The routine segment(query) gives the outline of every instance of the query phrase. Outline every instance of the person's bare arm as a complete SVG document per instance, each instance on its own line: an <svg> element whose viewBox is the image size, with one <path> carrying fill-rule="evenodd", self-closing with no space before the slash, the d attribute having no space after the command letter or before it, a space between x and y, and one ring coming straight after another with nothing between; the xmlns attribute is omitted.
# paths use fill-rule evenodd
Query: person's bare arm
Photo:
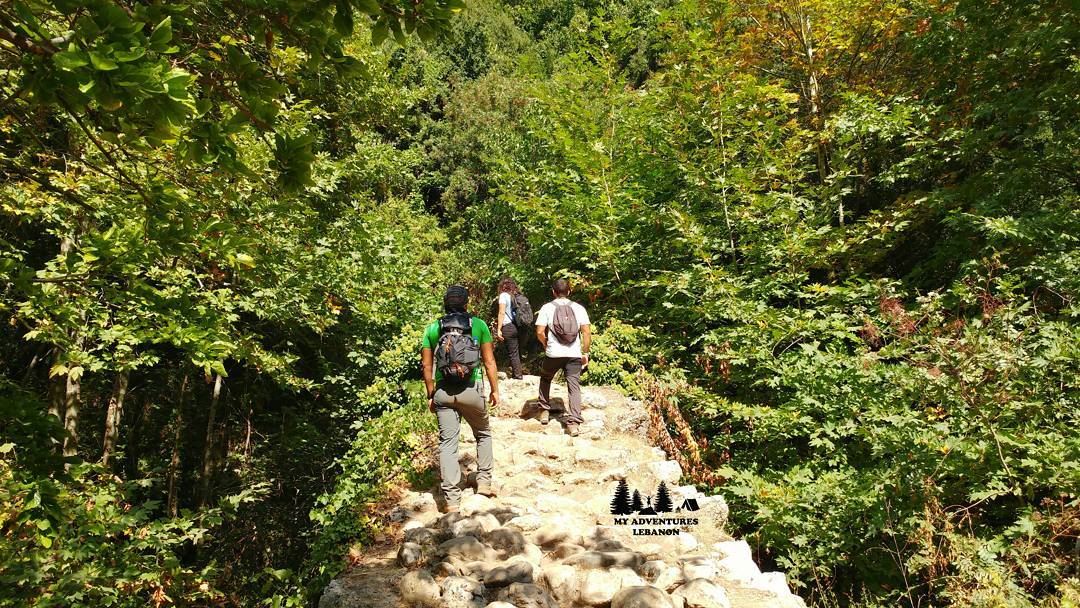
<svg viewBox="0 0 1080 608"><path fill-rule="evenodd" d="M493 344L489 342L481 345L481 355L484 365L486 373L491 389L489 398L490 402L493 406L498 404L499 393L498 390L498 376L496 363L494 353Z"/></svg>
<svg viewBox="0 0 1080 608"><path fill-rule="evenodd" d="M591 344L591 324L582 325L580 334L583 359L583 367L587 367L589 360L589 355Z"/></svg>
<svg viewBox="0 0 1080 608"><path fill-rule="evenodd" d="M502 320L504 317L506 305L500 300L498 306L498 313L497 317L495 321L496 329L496 337L499 341L503 341L504 339L502 332Z"/></svg>
<svg viewBox="0 0 1080 608"><path fill-rule="evenodd" d="M435 412L433 396L435 389L435 384L433 374L433 352L431 348L423 348L421 352L423 373L423 379L426 389L426 393L428 400L429 411Z"/></svg>
<svg viewBox="0 0 1080 608"><path fill-rule="evenodd" d="M546 349L547 343L547 325L536 325L536 337L542 348Z"/></svg>

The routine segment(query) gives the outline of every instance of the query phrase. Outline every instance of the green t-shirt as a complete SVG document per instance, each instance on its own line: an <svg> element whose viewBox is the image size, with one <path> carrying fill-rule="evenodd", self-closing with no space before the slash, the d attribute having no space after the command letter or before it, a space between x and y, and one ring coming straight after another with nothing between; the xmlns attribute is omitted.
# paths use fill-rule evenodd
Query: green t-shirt
<svg viewBox="0 0 1080 608"><path fill-rule="evenodd" d="M473 337L481 345L493 342L492 335L488 326L485 321L477 317L471 317L471 333ZM434 350L438 343L439 339L439 321L437 320L430 324L425 331L422 342L422 348ZM472 371L472 381L477 382L481 380L483 372L483 362ZM437 382L442 379L441 373L435 370L435 381Z"/></svg>

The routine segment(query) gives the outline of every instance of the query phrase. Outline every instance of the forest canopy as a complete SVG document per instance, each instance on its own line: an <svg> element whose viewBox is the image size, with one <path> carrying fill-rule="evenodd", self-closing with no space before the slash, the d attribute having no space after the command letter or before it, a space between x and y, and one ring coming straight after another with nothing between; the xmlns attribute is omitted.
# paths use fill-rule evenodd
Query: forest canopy
<svg viewBox="0 0 1080 608"><path fill-rule="evenodd" d="M749 539L759 560L784 571L812 606L1066 607L1080 605L1080 49L1080 12L1071 1L867 0L420 0L169 0L12 0L0 11L0 606L307 606L380 527L371 507L396 477L423 474L434 421L425 409L416 349L448 283L468 285L483 316L499 277L513 275L537 307L555 275L569 279L599 329L586 381L673 403L696 451L687 481L729 497L733 531Z"/></svg>

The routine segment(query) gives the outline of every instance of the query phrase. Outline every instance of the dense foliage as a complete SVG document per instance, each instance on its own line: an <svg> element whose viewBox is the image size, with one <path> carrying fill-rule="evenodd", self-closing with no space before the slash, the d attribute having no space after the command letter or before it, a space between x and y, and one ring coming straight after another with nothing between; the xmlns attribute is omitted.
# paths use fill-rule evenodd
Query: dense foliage
<svg viewBox="0 0 1080 608"><path fill-rule="evenodd" d="M484 311L496 277L509 272L538 300L552 275L567 275L601 327L588 382L619 384L646 397L659 385L690 423L711 474L698 479L731 497L733 525L819 605L1077 606L1080 602L1080 236L1080 12L1063 0L980 2L964 0L765 0L755 3L682 0L500 0L397 2L19 0L0 7L0 559L0 603L16 605L305 605L379 524L369 507L395 475L421 475L432 421L418 400L415 344L446 282L464 282Z"/></svg>

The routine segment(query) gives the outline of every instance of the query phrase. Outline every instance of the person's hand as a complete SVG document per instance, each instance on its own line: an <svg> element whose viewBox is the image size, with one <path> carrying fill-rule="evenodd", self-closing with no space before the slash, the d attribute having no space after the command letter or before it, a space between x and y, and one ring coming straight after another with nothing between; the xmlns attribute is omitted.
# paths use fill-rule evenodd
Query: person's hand
<svg viewBox="0 0 1080 608"><path fill-rule="evenodd" d="M428 400L428 408L430 412L435 413L436 409L435 401L433 397L429 397Z"/></svg>
<svg viewBox="0 0 1080 608"><path fill-rule="evenodd" d="M497 406L499 401L499 394L497 390L492 390L489 396L489 401L491 406Z"/></svg>
<svg viewBox="0 0 1080 608"><path fill-rule="evenodd" d="M583 354L581 360L582 358L582 368L583 370L588 367L589 361L589 355L587 354Z"/></svg>
<svg viewBox="0 0 1080 608"><path fill-rule="evenodd" d="M504 341L504 337L502 332L498 330L497 335L497 340L500 342Z"/></svg>

